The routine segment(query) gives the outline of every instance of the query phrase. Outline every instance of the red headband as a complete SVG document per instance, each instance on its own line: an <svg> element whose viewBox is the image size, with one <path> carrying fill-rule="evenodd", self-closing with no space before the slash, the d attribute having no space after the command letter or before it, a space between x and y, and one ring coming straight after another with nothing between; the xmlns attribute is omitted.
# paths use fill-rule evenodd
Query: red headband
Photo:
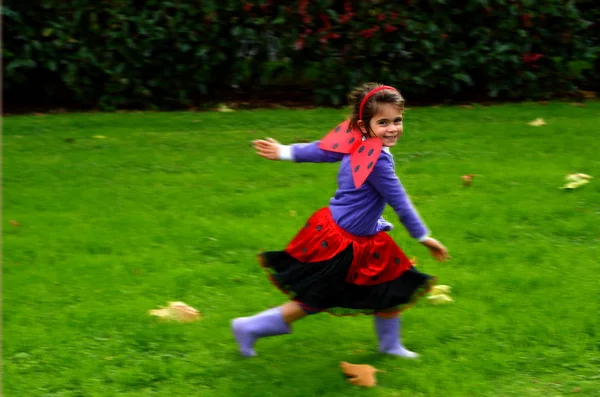
<svg viewBox="0 0 600 397"><path fill-rule="evenodd" d="M383 90L387 89L392 90L396 92L398 92L398 90L393 87L384 85L374 89L365 95L360 105L359 116L359 120L363 120L363 109L368 99L376 93Z"/></svg>

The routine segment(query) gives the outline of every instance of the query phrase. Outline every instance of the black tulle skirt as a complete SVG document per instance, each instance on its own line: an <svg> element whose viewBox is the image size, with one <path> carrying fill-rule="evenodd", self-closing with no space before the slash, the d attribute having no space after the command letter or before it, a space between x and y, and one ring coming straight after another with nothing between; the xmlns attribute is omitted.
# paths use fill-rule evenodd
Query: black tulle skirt
<svg viewBox="0 0 600 397"><path fill-rule="evenodd" d="M411 306L435 284L437 278L420 272L411 264L403 265L404 259L398 260L399 248L388 235L378 237L384 244L375 244L372 240L376 238L355 237L343 231L331 220L329 210L323 209L313 215L305 227L292 241L284 251L270 251L259 254L259 261L267 271L270 279L280 290L312 312L324 311L337 315L372 314L395 307L401 311ZM331 248L322 241L341 243L342 246L332 248L332 256L322 252L324 248ZM390 258L383 263L372 265L383 258ZM375 275L368 278L362 277L365 272ZM382 274L381 281L375 277ZM338 233L343 234L343 238L339 238ZM321 260L310 260L316 258Z"/></svg>

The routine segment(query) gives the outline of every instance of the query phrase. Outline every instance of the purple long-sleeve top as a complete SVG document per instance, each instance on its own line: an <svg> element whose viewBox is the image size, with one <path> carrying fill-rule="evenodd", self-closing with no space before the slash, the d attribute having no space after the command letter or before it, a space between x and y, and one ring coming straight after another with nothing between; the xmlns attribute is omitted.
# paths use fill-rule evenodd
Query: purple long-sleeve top
<svg viewBox="0 0 600 397"><path fill-rule="evenodd" d="M383 230L390 230L390 224L381 218L386 205L389 204L394 210L401 222L413 238L421 239L427 236L429 232L413 205L395 172L393 157L388 148L383 149L373 170L361 187L356 190L353 180L350 163L350 155L332 152L323 150L318 147L319 141L306 144L297 144L291 145L291 159L295 162L341 162L337 179L338 187L334 197L330 200L329 205L334 221L343 229L352 234L359 236L368 236L373 235Z"/></svg>

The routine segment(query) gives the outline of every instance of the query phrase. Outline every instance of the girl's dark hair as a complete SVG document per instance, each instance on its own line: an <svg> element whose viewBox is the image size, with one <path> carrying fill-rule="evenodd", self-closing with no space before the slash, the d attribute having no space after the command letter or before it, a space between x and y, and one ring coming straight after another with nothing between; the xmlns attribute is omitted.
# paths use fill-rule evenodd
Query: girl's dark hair
<svg viewBox="0 0 600 397"><path fill-rule="evenodd" d="M376 93L368 99L363 108L363 121L368 133L370 133L370 120L378 111L379 105L384 104L393 104L397 106L400 111L404 111L404 105L405 101L399 92L387 89L385 89ZM358 122L360 118L360 105L363 99L370 91L383 85L378 83L365 83L352 91L348 96L349 102L351 107L352 113L350 117L350 125L354 128L358 128Z"/></svg>

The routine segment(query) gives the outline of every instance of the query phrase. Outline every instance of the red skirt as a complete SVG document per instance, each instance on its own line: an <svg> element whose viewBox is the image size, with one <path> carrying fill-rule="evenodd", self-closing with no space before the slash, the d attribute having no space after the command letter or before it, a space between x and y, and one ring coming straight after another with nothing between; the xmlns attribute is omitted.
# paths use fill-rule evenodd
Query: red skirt
<svg viewBox="0 0 600 397"><path fill-rule="evenodd" d="M386 232L382 231L373 236L362 237L353 235L340 228L333 219L329 208L324 208L317 211L308 221L304 227L288 245L286 252L300 262L304 263L326 261L336 256L351 244L353 248L353 260L346 278L347 283L361 285L373 285L383 283L397 278L413 265L401 249Z"/></svg>
<svg viewBox="0 0 600 397"><path fill-rule="evenodd" d="M323 208L313 214L301 231L297 234L284 251L275 251L265 252L259 255L260 262L270 273L270 279L278 288L305 307L319 310L325 310L333 314L354 314L358 312L369 314L382 310L397 307L401 310L415 303L418 298L428 291L435 282L435 277L417 271L403 252L388 234L382 231L372 236L355 236L341 229L332 218L329 208Z"/></svg>

